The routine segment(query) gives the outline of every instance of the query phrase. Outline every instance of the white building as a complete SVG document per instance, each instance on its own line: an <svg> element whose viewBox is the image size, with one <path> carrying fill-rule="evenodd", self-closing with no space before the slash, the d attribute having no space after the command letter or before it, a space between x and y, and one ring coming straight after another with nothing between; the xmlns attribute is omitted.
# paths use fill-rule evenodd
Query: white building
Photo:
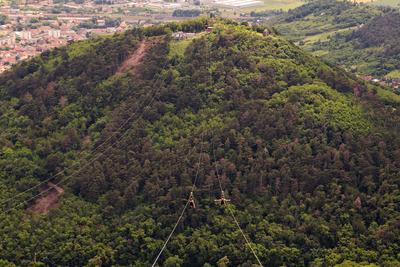
<svg viewBox="0 0 400 267"><path fill-rule="evenodd" d="M30 31L17 31L19 32L15 32L16 36L23 40L30 40L32 39L32 35Z"/></svg>
<svg viewBox="0 0 400 267"><path fill-rule="evenodd" d="M100 27L105 26L105 20L100 19L98 20L97 21L98 26L102 26Z"/></svg>
<svg viewBox="0 0 400 267"><path fill-rule="evenodd" d="M0 45L3 46L11 46L15 45L16 41L15 39L15 35L14 34L10 34L12 35L6 37L0 38Z"/></svg>
<svg viewBox="0 0 400 267"><path fill-rule="evenodd" d="M59 38L61 37L61 31L59 30L49 30L48 32L48 36L50 37Z"/></svg>

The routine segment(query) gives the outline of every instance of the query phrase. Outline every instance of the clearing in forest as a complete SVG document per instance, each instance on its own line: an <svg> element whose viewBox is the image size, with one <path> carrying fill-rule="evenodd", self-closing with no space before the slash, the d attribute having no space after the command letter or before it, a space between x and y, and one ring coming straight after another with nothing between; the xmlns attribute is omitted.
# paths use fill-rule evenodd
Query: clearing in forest
<svg viewBox="0 0 400 267"><path fill-rule="evenodd" d="M64 191L64 189L50 182L49 181L46 188L44 188L42 192L46 191L48 191L35 201L35 202L32 206L28 208L28 211L30 211L35 214L46 214L52 209L56 208L58 205L58 201L60 196Z"/></svg>
<svg viewBox="0 0 400 267"><path fill-rule="evenodd" d="M130 71L134 72L141 61L150 47L154 44L154 41L152 41L148 39L141 41L138 46L133 52L133 53L129 55L116 71L115 75L118 75L128 71Z"/></svg>

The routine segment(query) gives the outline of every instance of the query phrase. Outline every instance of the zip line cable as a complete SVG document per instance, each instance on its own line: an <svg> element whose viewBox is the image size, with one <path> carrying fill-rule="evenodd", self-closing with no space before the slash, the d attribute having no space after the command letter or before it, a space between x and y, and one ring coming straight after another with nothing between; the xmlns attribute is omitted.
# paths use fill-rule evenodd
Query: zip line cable
<svg viewBox="0 0 400 267"><path fill-rule="evenodd" d="M263 267L263 265L255 252L255 251L252 246L241 227L229 205L227 205L225 201L223 206L227 207L228 211L230 212L231 216L235 222L236 225L240 231L240 232L244 238L252 253L261 267ZM216 174L221 192L222 195L224 193L221 180L219 175L218 164L216 158L214 143L212 140L212 148ZM206 61L208 68L209 69L211 65L211 52L210 54L211 49L207 44L206 51L207 49L206 57ZM210 85L212 84L213 80L213 79L210 72L209 73L208 78ZM214 135L214 132L211 128L211 137L215 136ZM220 197L224 197L223 195Z"/></svg>
<svg viewBox="0 0 400 267"><path fill-rule="evenodd" d="M159 258L165 249L169 241L174 233L182 218L188 206L190 201L190 197L189 197L180 215L168 237L165 241L160 251L156 257L152 265L152 267L154 267L156 264ZM200 150L199 159L195 176L194 182L193 182L190 194L192 194L195 189L197 180L199 175L200 168L202 155L203 147L203 141L204 133L201 134L201 139Z"/></svg>
<svg viewBox="0 0 400 267"><path fill-rule="evenodd" d="M117 129L112 135L105 139L106 140L89 152L94 156L84 165L63 178L55 184L56 186L60 185L74 176L83 170L101 157L106 155L105 153L123 140L132 129L133 125L131 124L117 139L113 144L112 142L102 151L100 151L95 155L98 150L103 147L113 138L122 133L118 132L123 129L138 113L140 106L138 105L134 113L127 118ZM184 214L190 203L190 197L189 197L172 229L155 259L152 265L154 267L167 246L182 219ZM254 249L250 241L247 237L240 225L235 215L230 206L224 203L224 205L228 210L236 225L255 258L261 267L263 266ZM65 168L49 178L30 188L13 196L0 204L3 205L24 194L57 177L78 164L77 162L71 166ZM204 133L201 133L200 150L197 168L194 180L191 187L190 196L192 195L196 188L196 184L199 176L203 149ZM17 208L48 192L54 188L50 187L46 189L28 199L17 204L6 210L5 213ZM221 192L223 192L223 189L221 179L219 175L218 165L215 152L214 142L212 142L212 148L216 174ZM150 106L153 103L160 88L159 86L154 91L149 93L145 97L151 97L149 103L141 108ZM187 161L189 155L195 150L196 146L185 157ZM160 76L155 80L153 86L159 81ZM146 128L143 128L135 129L142 130Z"/></svg>
<svg viewBox="0 0 400 267"><path fill-rule="evenodd" d="M240 232L245 240L251 251L254 256L261 267L263 267L263 265L257 255L251 243L246 236L229 205L228 206L225 202L224 205L226 207L234 221ZM221 180L219 175L218 164L216 158L214 143L215 142L212 142L212 146L213 156L215 164L215 169L221 192L223 192L223 189Z"/></svg>
<svg viewBox="0 0 400 267"><path fill-rule="evenodd" d="M59 185L65 180L67 180L87 167L94 162L99 158L104 155L104 153L110 149L116 144L118 144L127 133L132 129L132 124L123 134L122 136L118 138L116 142L112 144L92 158L85 164L77 170L63 178L60 182L59 182L54 185ZM12 197L1 203L3 205L18 197L19 196L24 194L48 182L59 175L63 173L64 171L69 169L76 165L75 163L74 165L68 168L68 167L47 179L42 181L34 186L24 191L17 194ZM138 112L140 107L138 106L135 112L127 119L122 123L116 131L101 144L92 151L92 153L100 147L101 147L119 133L119 130L123 128ZM41 195L53 189L51 187L47 189L34 196L29 199L22 202L6 210L5 212L8 212L13 209L28 202ZM146 97L151 96L150 102L142 108L149 106L153 103L160 88L156 89L152 97L150 92ZM152 84L155 85L159 80L160 76L158 76L156 81Z"/></svg>
<svg viewBox="0 0 400 267"><path fill-rule="evenodd" d="M116 145L120 143L125 136L129 133L132 128L130 126L117 140L117 141L111 144L104 151L100 152L99 153L80 168L69 175L66 176L54 185L58 186L60 185L64 182L68 180L77 174L103 156L105 156L104 152L105 153ZM48 192L54 188L50 187L45 190L44 190L28 199L21 202L17 204L6 210L5 209L5 213L6 213L24 204L28 203L32 200L39 196L43 195L43 194ZM34 189L33 188L33 187L27 190L26 191L26 192ZM35 185L36 188L40 185ZM49 178L47 182L50 180ZM150 102L149 105L151 104Z"/></svg>
<svg viewBox="0 0 400 267"><path fill-rule="evenodd" d="M71 178L76 174L80 172L85 168L89 166L98 159L105 154L102 154L107 151L120 142L125 135L123 137L113 144L105 149L104 151L100 153L90 161L83 165L83 167L77 170L63 178L58 182L53 185L58 186L60 185ZM54 187L49 187L28 199L21 202L4 211L6 213L24 204L28 203L37 197L42 195L52 190L53 188ZM125 133L125 134L129 132L129 128Z"/></svg>
<svg viewBox="0 0 400 267"><path fill-rule="evenodd" d="M196 184L199 174L201 161L201 157L203 152L203 145L204 135L204 131L201 135L200 140L201 140L200 149L200 153L199 157L198 166L196 173L195 178L193 183L191 192L193 192L195 190Z"/></svg>
<svg viewBox="0 0 400 267"><path fill-rule="evenodd" d="M156 264L159 258L166 247L170 239L175 231L181 220L189 204L189 200L188 200L185 205L180 215L173 228L168 237L164 243L162 248L155 259L152 265L152 267L154 267Z"/></svg>
<svg viewBox="0 0 400 267"><path fill-rule="evenodd" d="M3 205L20 196L36 188L63 174L66 170L71 170L74 166L78 165L78 161L71 166L67 167L66 167L61 171L60 171L48 178L44 180L32 187L13 196L5 201L1 202L0 205ZM97 151L98 150L102 147L110 140L115 136L117 132L123 128L133 117L138 112L139 108L138 106L137 108L131 117L130 117L123 123L120 126L113 134L113 135L109 136L106 140L91 151L89 152L92 154L96 153ZM131 94L127 96L130 97L136 94ZM155 80L154 84L157 82Z"/></svg>
<svg viewBox="0 0 400 267"><path fill-rule="evenodd" d="M44 194L44 193L48 192L54 188L50 187L33 196L27 200L23 201L20 203L12 207L7 210L4 211L4 213L6 213L26 203L28 203L32 200L39 196ZM70 177L64 177L64 179L59 181L60 182L55 183L55 186L58 186L73 176L73 174L71 174ZM187 157L193 153L194 149L195 148L192 148L187 155L186 160L187 158ZM108 149L112 148L110 147L106 148ZM119 143L122 139L117 142ZM116 144L115 142L113 145ZM144 129L143 127L142 129ZM127 133L126 131L125 133ZM102 156L101 154L100 156Z"/></svg>
<svg viewBox="0 0 400 267"><path fill-rule="evenodd" d="M253 247L249 241L241 227L236 218L231 208L227 205L227 208L236 224L236 225L240 231L243 237L251 250L252 253L261 267L263 267L263 265L257 255Z"/></svg>
<svg viewBox="0 0 400 267"><path fill-rule="evenodd" d="M66 167L61 171L60 171L48 178L29 188L13 196L5 201L3 201L0 205L3 205L20 196L39 187L64 173L67 170L71 170L74 166L78 165L78 162L75 163L71 165L73 166ZM108 141L109 141L118 134L121 129L136 115L137 111L135 111L132 115L131 117L130 117L122 123L118 129L102 143L95 148L91 151L90 152L92 155L96 153L101 147L105 146ZM85 167L81 167L81 170L82 169L87 166L83 166ZM103 152L98 152L101 153Z"/></svg>
<svg viewBox="0 0 400 267"><path fill-rule="evenodd" d="M215 168L216 174L218 181L221 192L223 191L222 183L219 177L218 169L217 164L215 152L214 142L212 142L213 160L214 158Z"/></svg>
<svg viewBox="0 0 400 267"><path fill-rule="evenodd" d="M71 166L70 167L66 167L61 171L60 171L48 178L40 182L34 186L15 195L5 201L3 201L0 205L3 205L20 196L42 185L59 176L65 172L67 170L71 170L73 167L78 165L78 161ZM133 118L137 113L138 112L140 107L137 107L137 108L134 113L119 126L117 130L102 143L91 151L90 152L92 156L102 147L105 146L108 141L109 141L118 134L120 130L126 126ZM100 154L106 151L104 150L103 152L99 152ZM90 161L94 160L93 159L93 158L89 160ZM87 166L79 168L82 169ZM87 164L94 163L92 162L91 162Z"/></svg>
<svg viewBox="0 0 400 267"><path fill-rule="evenodd" d="M165 249L170 239L175 231L177 226L178 226L180 221L182 218L184 213L188 206L190 201L190 197L189 197L180 215L168 237L164 243L162 248L155 259L152 265L152 267L154 267L162 253ZM199 161L198 166L193 184L192 183L191 194L192 194L195 189L200 167L202 151L203 149L203 144L204 132L202 132L201 137L201 146L200 150Z"/></svg>
<svg viewBox="0 0 400 267"><path fill-rule="evenodd" d="M68 179L77 174L90 165L102 156L104 156L104 153L111 149L114 145L118 144L127 133L131 130L132 126L132 124L123 134L122 136L117 139L117 141L111 144L105 149L101 152L98 153L93 157L85 164L81 167L74 171L72 173L61 179L62 180L54 185L59 185L62 181ZM17 197L30 191L48 182L58 176L51 176L51 177L20 193L10 198L2 203L1 204L3 205L9 202ZM24 201L17 205L5 211L7 212L12 209L30 201L36 197L41 195L51 190L53 188L48 188L40 193L25 201ZM125 124L136 115L136 111L129 119L125 120ZM151 103L155 100L153 96L152 98L148 105L146 106L151 105ZM113 137L118 133L120 132L117 131L113 133L113 134L109 139ZM58 172L58 175L62 174L65 170ZM66 168L67 170L71 168L72 166L70 168Z"/></svg>
<svg viewBox="0 0 400 267"><path fill-rule="evenodd" d="M56 111L55 106L52 110L48 110L50 111L46 114L49 116L52 116L56 114ZM144 40L146 37L145 38L141 37L139 37L139 40L138 40L140 44L140 41L144 41ZM138 94L140 93L136 93L134 94L130 94L130 96L140 95ZM114 75L116 74L115 72ZM136 48L135 46L134 48ZM135 49L134 51L136 51ZM141 39L142 38L144 39Z"/></svg>
<svg viewBox="0 0 400 267"><path fill-rule="evenodd" d="M48 182L64 173L67 170L71 170L73 167L78 165L78 161L71 166L67 167L66 167L61 171L44 180L33 186L28 189L21 192L0 203L0 205L3 205L24 194L35 189ZM107 142L117 135L122 128L137 114L136 110L129 118L124 121L118 129L101 144L91 151L90 152L92 156L96 153L99 148L105 146ZM88 164L84 165L84 166L79 168L78 171L74 171L74 173L80 171L88 165L89 165L94 162L97 158L93 158L89 160ZM104 151L97 153L100 154L104 153L107 149L106 148ZM142 128L138 130L142 130L145 128ZM137 110L139 109L138 107Z"/></svg>

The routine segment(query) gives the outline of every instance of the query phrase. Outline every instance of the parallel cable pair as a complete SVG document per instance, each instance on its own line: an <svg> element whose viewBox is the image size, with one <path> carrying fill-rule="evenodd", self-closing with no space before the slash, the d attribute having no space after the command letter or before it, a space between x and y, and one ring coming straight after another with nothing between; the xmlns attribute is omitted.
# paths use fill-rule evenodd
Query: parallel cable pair
<svg viewBox="0 0 400 267"><path fill-rule="evenodd" d="M197 168L194 181L193 181L189 197L187 200L185 205L181 212L181 213L176 222L173 228L164 243L160 251L157 255L152 265L152 267L154 267L156 264L159 258L165 249L169 241L174 233L182 218L188 206L189 206L190 200L196 187L196 185L198 178L200 169L201 161L203 150L203 141L204 133L202 133L201 138L200 150Z"/></svg>
<svg viewBox="0 0 400 267"><path fill-rule="evenodd" d="M57 186L68 180L96 161L96 160L105 155L105 153L112 148L117 144L119 144L132 128L133 125L130 125L117 140L116 142L109 144L109 146L102 151L98 152L98 154L93 157L85 164L79 168L63 178L55 184ZM50 177L27 189L7 199L0 204L2 205L6 204L20 196L39 187L44 184L47 183L65 172L66 169L67 171L79 163L75 163L70 167L66 167L61 171ZM102 147L104 146L122 130L138 113L140 106L137 106L136 110L119 126L117 130L102 143L90 152L92 155ZM4 211L6 213L7 213L16 208L29 202L53 189L54 188L50 187L46 189L28 199L21 202ZM156 88L154 95L151 91L146 97L151 97L151 98L148 104L143 106L141 109L151 105L153 103L160 88ZM160 79L159 75L153 83L153 87ZM168 64L168 60L165 65L164 67Z"/></svg>
<svg viewBox="0 0 400 267"><path fill-rule="evenodd" d="M176 222L172 230L165 241L160 251L153 262L152 267L156 267L155 266L158 260L162 253L165 249L181 220L189 204L190 200L190 195L191 197L195 188L198 176L198 172L200 167L201 154L200 152L199 161L198 170L197 170L195 179L193 183L192 190L189 197ZM249 248L260 266L263 267L263 266L252 245L248 238L245 234L231 208L226 201L220 203L225 207L226 207L239 230ZM219 175L218 164L216 160L215 150L214 148L214 144L212 141L213 159L214 157L215 169L220 189L222 194L221 199L224 198L223 193L224 192L220 176ZM201 138L203 142L204 133L203 131ZM210 60L206 58L208 64ZM206 49L210 49L207 46ZM212 132L212 136L214 135Z"/></svg>

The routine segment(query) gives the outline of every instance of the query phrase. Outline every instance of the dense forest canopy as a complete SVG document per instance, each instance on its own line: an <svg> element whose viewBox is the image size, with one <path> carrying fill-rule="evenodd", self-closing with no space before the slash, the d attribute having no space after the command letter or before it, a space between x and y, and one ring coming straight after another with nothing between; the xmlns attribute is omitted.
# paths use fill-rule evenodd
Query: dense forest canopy
<svg viewBox="0 0 400 267"><path fill-rule="evenodd" d="M254 266L257 262L225 207L214 204L219 196L218 176L230 201L229 205L264 266L400 266L400 242L399 175L400 171L399 102L392 99L389 91L364 82L342 70L329 66L274 33L263 37L263 29L221 20L202 19L132 30L122 34L93 39L50 51L18 65L0 77L0 204L0 266L150 266L172 229L188 197L194 178L198 177L194 194L197 208L187 210L159 261L160 266ZM46 187L33 187L49 179L65 190L57 207L43 215L27 211L36 201L27 201ZM139 68L121 73L117 69L144 43L150 44ZM196 32L194 39L170 40L172 31ZM213 25L212 33L203 31Z"/></svg>
<svg viewBox="0 0 400 267"><path fill-rule="evenodd" d="M339 15L349 9L353 7L357 6L357 4L353 2L349 1L345 1L319 0L314 1L310 1L304 5L288 11L284 19L285 21L289 22L304 18L310 15L322 15L320 16L329 15Z"/></svg>

